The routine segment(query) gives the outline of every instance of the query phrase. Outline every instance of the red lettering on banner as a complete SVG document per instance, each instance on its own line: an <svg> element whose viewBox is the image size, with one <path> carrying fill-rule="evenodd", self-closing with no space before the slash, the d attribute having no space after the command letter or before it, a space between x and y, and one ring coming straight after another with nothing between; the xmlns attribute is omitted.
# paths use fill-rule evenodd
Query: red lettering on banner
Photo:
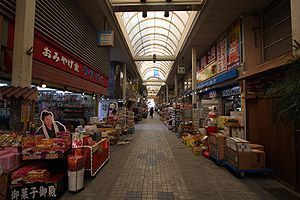
<svg viewBox="0 0 300 200"><path fill-rule="evenodd" d="M85 79L101 85L102 86L107 87L108 83L107 78L102 75L94 70L90 67L77 59L68 52L62 49L57 47L46 40L37 33L34 40L34 51L33 58L40 61L52 66L60 69L67 72Z"/></svg>

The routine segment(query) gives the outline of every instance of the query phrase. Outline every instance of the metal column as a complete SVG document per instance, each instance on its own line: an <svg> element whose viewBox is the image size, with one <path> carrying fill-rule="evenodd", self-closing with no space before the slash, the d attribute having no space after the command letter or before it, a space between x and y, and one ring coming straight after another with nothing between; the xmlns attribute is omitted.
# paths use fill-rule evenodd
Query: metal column
<svg viewBox="0 0 300 200"><path fill-rule="evenodd" d="M196 103L196 94L195 96L194 91L196 88L195 89L196 83L196 61L197 63L196 58L197 60L196 55L196 49L194 46L192 49L192 92L193 90L192 95L192 104Z"/></svg>
<svg viewBox="0 0 300 200"><path fill-rule="evenodd" d="M125 103L126 97L126 83L127 77L126 68L126 64L123 64L123 76L122 89L123 99L123 103Z"/></svg>

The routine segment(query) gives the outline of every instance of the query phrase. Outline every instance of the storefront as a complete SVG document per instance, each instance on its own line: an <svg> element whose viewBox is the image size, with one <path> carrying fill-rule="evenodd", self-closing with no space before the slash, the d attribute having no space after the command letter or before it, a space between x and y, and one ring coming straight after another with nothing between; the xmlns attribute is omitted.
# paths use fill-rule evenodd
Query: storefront
<svg viewBox="0 0 300 200"><path fill-rule="evenodd" d="M97 116L96 110L97 102L95 95L91 95L83 93L76 93L67 91L63 91L54 89L38 87L39 95L35 107L35 113L34 120L36 124L40 124L40 114L43 110L47 110L51 111L54 115L56 120L60 121L62 123L66 126L68 130L73 131L76 127L80 125L84 125L89 123L91 117Z"/></svg>
<svg viewBox="0 0 300 200"><path fill-rule="evenodd" d="M97 116L98 106L96 102L101 97L108 95L108 68L110 64L109 57L109 48L103 49L97 48L97 43L93 33L97 32L87 18L83 20L80 16L84 14L78 5L74 5L68 14L64 12L70 5L70 1L62 2L48 2L46 6L44 2L36 2L34 40L32 48L32 55L33 59L32 66L32 86L40 86L39 97L35 106L35 123L38 123L38 113L43 109L50 109L56 113L56 118L64 122L73 126L80 124L79 119L86 121L92 116ZM0 80L4 80L10 82L12 77L13 56L15 1L7 0L12 7L8 10L4 3L0 5L0 17L1 53ZM66 22L56 19L56 16L60 16L61 14L65 15ZM52 5L56 7L54 15L51 14L52 10L48 8ZM84 26L88 28L84 30L77 30L77 27ZM42 85L52 89L47 91L41 87ZM85 43L80 45L75 41L80 41ZM1 113L3 119L9 115L8 111L4 117ZM64 34L57 34L63 30ZM66 93L63 91L69 91L73 93ZM66 104L70 104L67 109Z"/></svg>
<svg viewBox="0 0 300 200"><path fill-rule="evenodd" d="M209 111L209 107L213 106L216 107L216 111L218 115L225 115L229 116L231 111L241 111L241 101L240 88L238 84L234 79L239 75L237 69L233 69L229 71L216 76L201 83L197 84L197 88L199 99L199 107L202 111L200 116L205 117Z"/></svg>

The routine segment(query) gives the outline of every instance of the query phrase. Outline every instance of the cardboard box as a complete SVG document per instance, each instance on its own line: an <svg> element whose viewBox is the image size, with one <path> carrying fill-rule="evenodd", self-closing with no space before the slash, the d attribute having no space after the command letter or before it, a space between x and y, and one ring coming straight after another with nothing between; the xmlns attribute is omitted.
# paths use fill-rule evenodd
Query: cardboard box
<svg viewBox="0 0 300 200"><path fill-rule="evenodd" d="M253 169L253 163L252 165L253 155L251 151L249 152L243 151L245 152L238 152L238 168L241 170L246 170Z"/></svg>
<svg viewBox="0 0 300 200"><path fill-rule="evenodd" d="M239 169L240 170L250 170L261 169L265 168L265 152L263 151L258 150L244 151L235 151L232 149L228 147L226 147L225 160L231 165Z"/></svg>
<svg viewBox="0 0 300 200"><path fill-rule="evenodd" d="M250 149L253 150L257 150L264 151L264 146L263 145L255 144L250 144Z"/></svg>
<svg viewBox="0 0 300 200"><path fill-rule="evenodd" d="M247 141L239 138L229 137L227 138L226 139L226 146L230 148L235 151L250 151L250 143Z"/></svg>
<svg viewBox="0 0 300 200"><path fill-rule="evenodd" d="M252 156L252 169L261 169L266 167L265 164L265 152L260 150L251 150Z"/></svg>
<svg viewBox="0 0 300 200"><path fill-rule="evenodd" d="M230 163L234 162L236 164L233 166L237 166L238 164L238 152L231 149L232 148L226 147L225 148L226 152L225 153L225 160Z"/></svg>
<svg viewBox="0 0 300 200"><path fill-rule="evenodd" d="M217 145L210 143L210 153L214 156L219 160L224 160L225 158L225 145Z"/></svg>
<svg viewBox="0 0 300 200"><path fill-rule="evenodd" d="M222 134L218 133L210 133L209 136L209 142L213 144L220 145L225 145L226 140L226 136Z"/></svg>
<svg viewBox="0 0 300 200"><path fill-rule="evenodd" d="M228 147L226 147L226 151L225 156L226 162L227 162L231 165L237 168L242 170L244 169L248 169L251 165L251 161L252 157L251 156L251 152L241 152L235 151L232 149Z"/></svg>

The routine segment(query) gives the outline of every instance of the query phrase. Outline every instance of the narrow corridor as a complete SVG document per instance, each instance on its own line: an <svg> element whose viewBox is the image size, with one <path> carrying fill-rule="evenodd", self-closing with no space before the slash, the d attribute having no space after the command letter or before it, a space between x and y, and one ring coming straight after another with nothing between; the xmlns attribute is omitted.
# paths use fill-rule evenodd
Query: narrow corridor
<svg viewBox="0 0 300 200"><path fill-rule="evenodd" d="M156 115L153 119L149 118L136 125L136 130L135 134L131 135L134 139L129 145L113 146L110 160L98 174L95 178L91 178L86 181L85 189L77 193L71 193L67 192L61 199L118 199L164 199L168 200L175 199L211 200L218 199L241 199L250 200L263 199L267 200L276 199L300 199L290 191L282 186L280 183L269 177L253 176L247 176L243 179L238 179L226 169L215 165L212 161L200 156L196 156L178 139L174 133L168 130Z"/></svg>

